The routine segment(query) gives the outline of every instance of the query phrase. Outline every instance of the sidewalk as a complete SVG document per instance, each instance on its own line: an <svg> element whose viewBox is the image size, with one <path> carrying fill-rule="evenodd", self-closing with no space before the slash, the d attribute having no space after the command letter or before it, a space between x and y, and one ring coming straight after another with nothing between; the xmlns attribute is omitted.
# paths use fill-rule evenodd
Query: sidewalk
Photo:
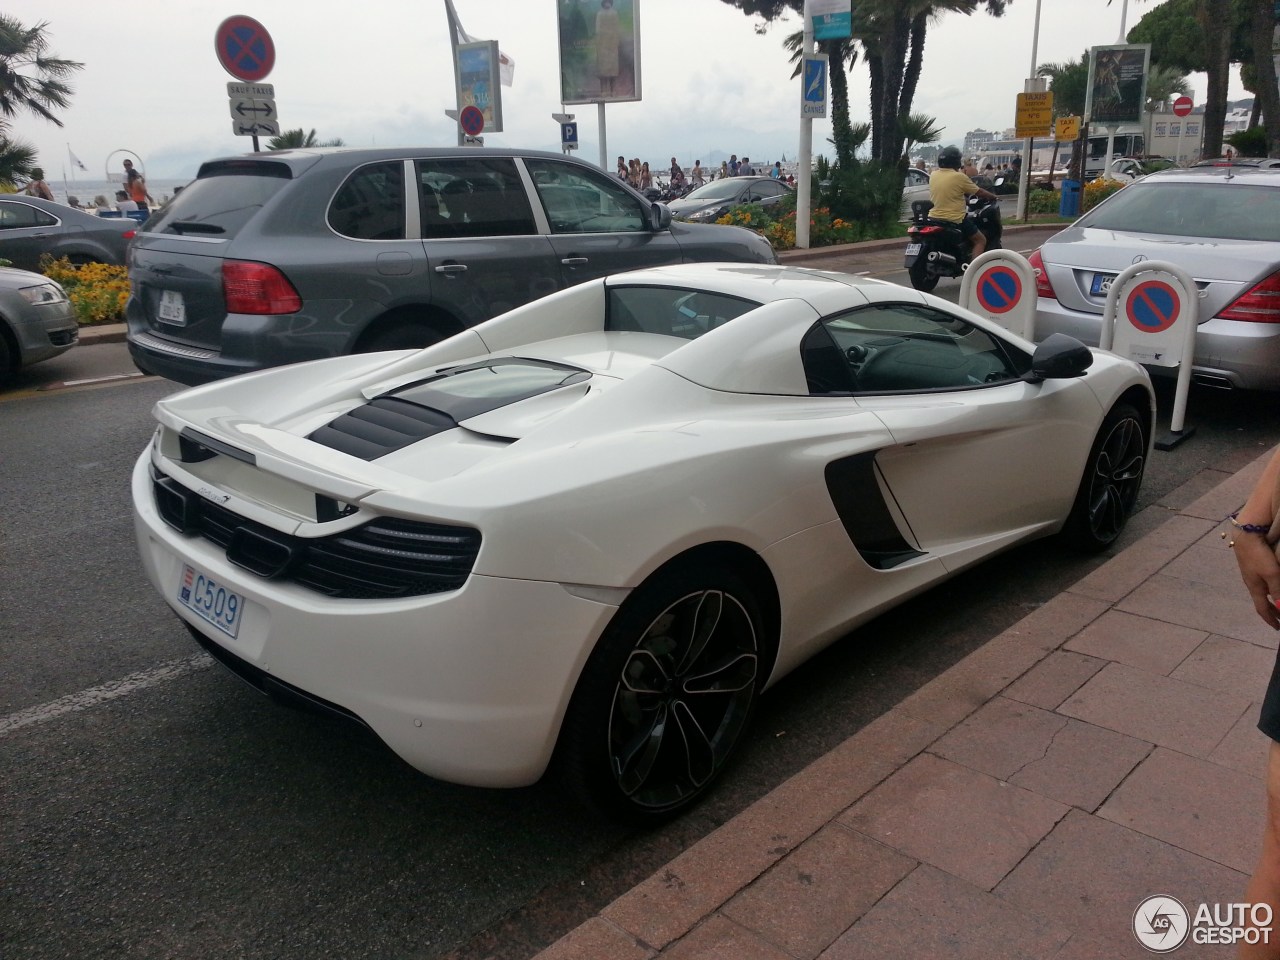
<svg viewBox="0 0 1280 960"><path fill-rule="evenodd" d="M1261 837L1267 740L1254 726L1278 639L1253 613L1221 533L1223 516L1241 504L1265 463L1265 456L1224 482L781 785L544 951L537 960L639 960L643 958L756 960L943 958L1073 960L1149 957L1132 932L1135 910L1149 895L1175 896L1194 915L1199 905L1241 903ZM1189 940L1172 954L1179 959L1232 957L1234 948Z"/></svg>

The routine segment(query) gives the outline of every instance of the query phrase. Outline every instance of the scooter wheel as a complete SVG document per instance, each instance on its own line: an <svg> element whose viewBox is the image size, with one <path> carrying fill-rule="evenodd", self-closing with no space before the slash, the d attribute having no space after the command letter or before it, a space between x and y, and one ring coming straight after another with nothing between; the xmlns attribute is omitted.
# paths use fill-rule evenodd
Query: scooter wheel
<svg viewBox="0 0 1280 960"><path fill-rule="evenodd" d="M923 292L930 292L936 287L939 280L938 276L929 272L925 261L922 256L915 261L909 269L909 275L912 287Z"/></svg>

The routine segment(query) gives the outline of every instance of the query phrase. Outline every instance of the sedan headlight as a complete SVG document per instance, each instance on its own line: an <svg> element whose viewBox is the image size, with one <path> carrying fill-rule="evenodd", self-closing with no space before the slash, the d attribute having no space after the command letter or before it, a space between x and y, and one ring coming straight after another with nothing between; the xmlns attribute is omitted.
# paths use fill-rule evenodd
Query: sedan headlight
<svg viewBox="0 0 1280 960"><path fill-rule="evenodd" d="M62 302L67 299L65 292L58 284L52 281L20 288L18 292L30 303L37 304Z"/></svg>
<svg viewBox="0 0 1280 960"><path fill-rule="evenodd" d="M721 207L714 207L701 210L690 214L685 218L690 221L704 221L716 219L725 212L725 208Z"/></svg>

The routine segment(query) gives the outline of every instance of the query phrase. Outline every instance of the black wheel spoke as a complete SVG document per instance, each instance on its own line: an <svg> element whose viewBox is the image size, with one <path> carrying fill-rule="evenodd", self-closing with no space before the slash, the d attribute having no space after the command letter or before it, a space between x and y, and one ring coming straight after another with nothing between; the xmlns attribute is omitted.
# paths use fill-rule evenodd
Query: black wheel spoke
<svg viewBox="0 0 1280 960"><path fill-rule="evenodd" d="M660 694L670 679L660 661L647 649L635 649L631 654L623 671L622 684L626 689L638 694Z"/></svg>
<svg viewBox="0 0 1280 960"><path fill-rule="evenodd" d="M689 625L689 635L685 651L675 671L677 675L683 675L693 668L702 656L719 623L723 607L723 594L718 591L709 591L701 594L694 608Z"/></svg>
<svg viewBox="0 0 1280 960"><path fill-rule="evenodd" d="M678 743L684 754L683 763L685 774L693 787L701 787L715 772L718 759L708 736L687 704L677 700L670 714L680 736L669 738L673 743Z"/></svg>
<svg viewBox="0 0 1280 960"><path fill-rule="evenodd" d="M632 795L645 784L661 752L669 718L666 704L661 704L653 714L647 728L638 731L623 750L617 752L614 758L615 772L619 785L625 794Z"/></svg>
<svg viewBox="0 0 1280 960"><path fill-rule="evenodd" d="M1124 419L1114 425L1097 453L1088 500L1088 520L1094 535L1102 539L1113 539L1123 527L1137 494L1145 464L1145 453L1141 426L1134 419Z"/></svg>
<svg viewBox="0 0 1280 960"><path fill-rule="evenodd" d="M739 692L756 683L757 657L753 654L741 654L702 673L684 677L681 688L686 694L733 693Z"/></svg>

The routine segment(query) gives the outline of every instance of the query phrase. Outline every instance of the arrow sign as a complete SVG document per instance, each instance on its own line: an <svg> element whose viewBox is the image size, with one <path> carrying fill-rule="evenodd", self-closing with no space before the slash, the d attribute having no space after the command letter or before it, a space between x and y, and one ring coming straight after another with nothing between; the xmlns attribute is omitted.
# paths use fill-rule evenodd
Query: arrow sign
<svg viewBox="0 0 1280 960"><path fill-rule="evenodd" d="M238 136L280 136L279 122L267 120L258 120L250 122L233 119L232 128L234 134Z"/></svg>
<svg viewBox="0 0 1280 960"><path fill-rule="evenodd" d="M232 99L229 104L232 119L251 121L257 119L273 120L276 115L276 108L273 100L252 99Z"/></svg>

